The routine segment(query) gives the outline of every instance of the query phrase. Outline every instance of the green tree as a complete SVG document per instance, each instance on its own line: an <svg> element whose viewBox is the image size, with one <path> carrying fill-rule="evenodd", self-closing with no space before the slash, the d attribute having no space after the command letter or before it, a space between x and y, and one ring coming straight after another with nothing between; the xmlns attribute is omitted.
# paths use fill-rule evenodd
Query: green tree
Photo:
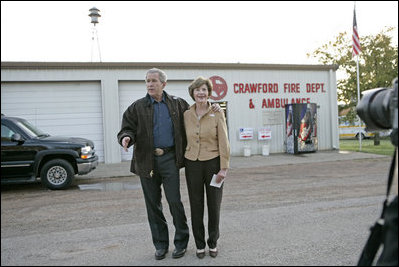
<svg viewBox="0 0 399 267"><path fill-rule="evenodd" d="M373 88L384 87L391 87L393 79L398 76L398 46L392 45L392 37L388 34L395 31L395 27L387 27L376 35L360 36L360 42L362 51L359 55L359 86L360 92ZM307 54L308 57L313 57L323 64L339 64L338 70L344 73L345 78L337 80L337 85L338 103L345 103L339 107L339 110L350 108L350 112L345 116L345 121L354 122L356 117L355 107L357 104L357 81L356 58L352 56L352 36L345 33L339 33L334 42L331 41L317 49L311 54Z"/></svg>

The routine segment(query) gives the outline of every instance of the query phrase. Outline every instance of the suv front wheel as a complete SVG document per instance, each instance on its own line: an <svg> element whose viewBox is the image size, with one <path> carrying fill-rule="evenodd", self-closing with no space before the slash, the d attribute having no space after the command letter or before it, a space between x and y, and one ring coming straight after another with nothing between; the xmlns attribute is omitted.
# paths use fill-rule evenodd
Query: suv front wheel
<svg viewBox="0 0 399 267"><path fill-rule="evenodd" d="M41 181L47 188L52 189L65 189L71 185L74 177L74 170L72 166L68 161L61 159L54 159L45 163L41 171Z"/></svg>

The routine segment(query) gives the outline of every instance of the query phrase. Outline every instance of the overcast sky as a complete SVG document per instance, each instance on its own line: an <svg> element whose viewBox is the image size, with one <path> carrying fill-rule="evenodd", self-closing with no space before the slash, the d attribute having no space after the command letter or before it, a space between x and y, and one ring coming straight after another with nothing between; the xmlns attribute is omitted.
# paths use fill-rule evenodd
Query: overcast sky
<svg viewBox="0 0 399 267"><path fill-rule="evenodd" d="M47 2L35 1L1 1L1 61L44 61L48 62L69 61L84 62L99 61L97 42L92 41L92 25L88 10L93 7L100 9L101 16L97 25L97 30L102 62L190 62L292 64L319 64L316 60L305 56L322 45L334 40L340 31L352 34L353 11L354 1L327 2L323 1L309 2L235 2L214 2L190 2L82 1L51 1ZM393 35L394 43L398 44L398 1L356 1L357 22L360 39L365 35L377 34L386 26L396 27Z"/></svg>

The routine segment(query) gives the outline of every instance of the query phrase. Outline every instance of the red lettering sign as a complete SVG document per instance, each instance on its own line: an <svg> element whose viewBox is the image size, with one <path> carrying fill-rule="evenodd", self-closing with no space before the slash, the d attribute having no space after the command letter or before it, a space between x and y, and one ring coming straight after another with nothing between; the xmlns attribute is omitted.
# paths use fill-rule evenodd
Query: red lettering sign
<svg viewBox="0 0 399 267"><path fill-rule="evenodd" d="M300 93L300 84L298 83L284 83L284 92L287 93Z"/></svg>
<svg viewBox="0 0 399 267"><path fill-rule="evenodd" d="M254 109L255 107L252 101L252 99L250 99L249 106L250 109Z"/></svg>
<svg viewBox="0 0 399 267"><path fill-rule="evenodd" d="M276 83L234 83L233 88L233 90L235 94L256 93L278 93L279 89L278 88L278 84Z"/></svg>
<svg viewBox="0 0 399 267"><path fill-rule="evenodd" d="M324 87L324 83L307 83L306 86L306 92L309 93L318 93L319 91L324 93L325 91Z"/></svg>

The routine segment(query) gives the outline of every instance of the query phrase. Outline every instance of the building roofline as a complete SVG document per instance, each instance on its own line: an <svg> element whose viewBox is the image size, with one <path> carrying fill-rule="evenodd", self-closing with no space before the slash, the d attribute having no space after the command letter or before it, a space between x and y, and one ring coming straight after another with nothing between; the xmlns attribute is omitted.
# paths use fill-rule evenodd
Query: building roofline
<svg viewBox="0 0 399 267"><path fill-rule="evenodd" d="M278 70L332 70L336 71L338 68L338 64L326 65L306 65L284 64L266 64L244 63L197 63L175 62L33 62L1 61L1 69L121 69L136 69L157 67L158 68L170 68L174 69L187 68L214 69L241 69Z"/></svg>

